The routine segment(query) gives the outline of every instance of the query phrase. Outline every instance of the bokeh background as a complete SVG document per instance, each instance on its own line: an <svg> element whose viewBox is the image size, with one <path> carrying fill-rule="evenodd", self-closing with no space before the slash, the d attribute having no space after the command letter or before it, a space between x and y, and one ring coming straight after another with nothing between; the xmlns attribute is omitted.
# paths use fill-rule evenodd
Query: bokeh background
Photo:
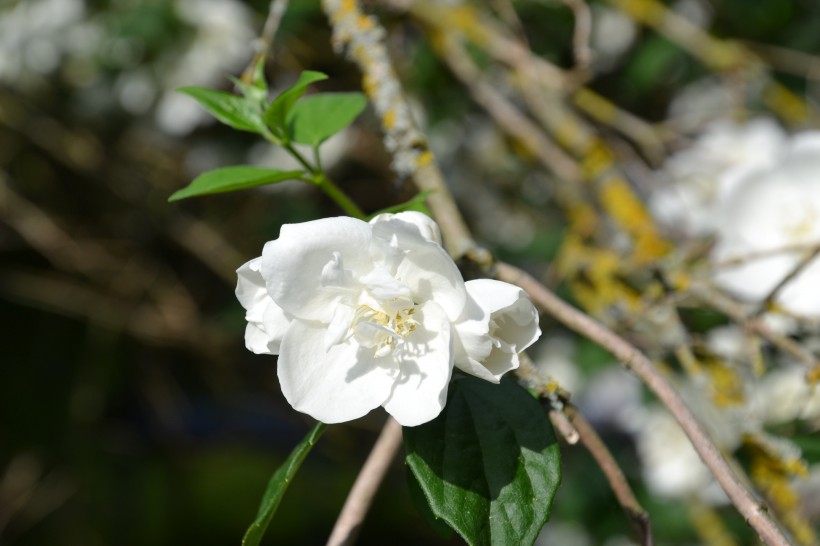
<svg viewBox="0 0 820 546"><path fill-rule="evenodd" d="M257 255L283 224L341 214L334 204L314 189L296 183L169 204L166 197L205 170L233 164L286 165L289 160L263 142L210 121L194 101L173 91L184 84L232 89L226 74L240 75L250 61L269 7L265 0L0 0L0 412L0 545L235 545L252 519L269 476L312 424L287 406L278 388L274 359L245 351L243 310L233 296L236 266ZM400 14L368 2L390 30L389 45L419 119L477 238L497 255L549 278L549 265L565 235L564 213L554 202L556 180L503 135L438 58L416 25ZM594 17L592 89L645 120L698 124L696 112L708 114L732 88L675 44L603 3L590 2ZM780 67L773 77L811 105L820 100L820 5L814 0L679 0L666 5L718 36L741 40ZM269 530L269 544L322 544L385 416L380 410L357 422L330 427L297 476ZM600 473L581 449L570 449L564 455L565 476L543 544L629 544L630 529ZM290 1L266 68L273 89L284 89L305 68L328 73L321 90L359 90L359 72L332 51L329 26L316 0ZM375 116L369 108L355 125L327 144L322 157L334 177L368 213L409 199L413 185L392 173ZM417 514L405 486L405 467L397 460L363 529L360 544L460 544L458 539L441 537ZM573 13L560 1L488 2L501 15L513 7L532 50L562 67L572 66ZM646 494L632 437L602 421L599 429L650 511L659 544L700 544L685 505ZM640 400L644 395L601 349L568 335L545 318L545 338L532 354L563 358L580 384L606 370L619 389ZM721 513L739 543L755 543L740 518L729 509ZM801 446L808 461L820 462L820 441L808 432Z"/></svg>

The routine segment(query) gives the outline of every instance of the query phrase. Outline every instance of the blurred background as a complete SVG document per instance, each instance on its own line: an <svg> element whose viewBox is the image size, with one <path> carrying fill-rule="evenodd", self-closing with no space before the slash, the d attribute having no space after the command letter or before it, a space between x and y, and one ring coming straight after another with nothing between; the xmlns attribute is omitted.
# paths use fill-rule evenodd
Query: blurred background
<svg viewBox="0 0 820 546"><path fill-rule="evenodd" d="M288 160L264 142L213 122L195 102L173 90L187 84L231 90L226 74L239 75L250 62L270 4L266 0L0 0L0 326L4 347L0 361L0 544L37 545L237 544L254 515L269 476L312 424L285 404L276 379L274 357L256 356L244 349L244 313L233 294L236 267L255 256L284 224L342 214L322 193L295 183L168 204L167 197L203 171L236 163L284 167ZM573 298L550 265L566 235L566 211L560 204L560 178L542 167L475 104L415 22L392 3L366 2L387 27L396 67L476 237L498 256L546 277L566 298ZM737 89L678 45L607 2L590 2L593 25L586 85L636 117L682 131L695 128L723 109ZM589 393L586 408L650 512L659 544L700 544L690 505L647 493L633 436L610 420L611 410L642 401L647 395L601 350L544 319L544 337L532 353L573 392ZM776 81L813 108L820 94L820 5L814 0L675 0L665 6L716 36L736 39L771 63ZM385 417L380 410L359 421L330 427L299 473L269 529L268 544L323 544L348 490ZM630 544L630 526L587 453L569 447L564 456L565 477L542 544ZM319 70L330 76L320 90L359 90L360 73L332 51L329 26L317 0L290 1L265 69L274 92L293 83L302 69ZM415 188L392 173L375 115L369 108L357 123L325 146L322 159L335 179L368 213L409 199ZM573 12L563 1L496 1L478 4L525 38L531 50L561 68L573 67ZM360 544L460 544L458 539L439 536L419 516L407 491L404 465L397 461L364 526ZM641 147L628 144L610 128L590 121L617 149L628 148L652 168L685 139ZM732 509L718 508L736 544L753 544L755 539ZM804 459L820 462L820 443L811 429L800 429ZM598 407L604 385L617 386L612 406ZM695 327L708 328L714 315L693 317Z"/></svg>

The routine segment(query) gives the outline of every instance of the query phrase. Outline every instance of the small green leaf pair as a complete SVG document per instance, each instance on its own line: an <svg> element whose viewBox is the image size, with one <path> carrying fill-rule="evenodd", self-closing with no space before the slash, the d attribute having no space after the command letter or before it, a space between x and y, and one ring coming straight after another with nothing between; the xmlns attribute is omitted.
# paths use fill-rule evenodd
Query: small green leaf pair
<svg viewBox="0 0 820 546"><path fill-rule="evenodd" d="M321 144L353 122L366 107L366 99L362 93L318 93L301 99L310 84L328 78L324 73L304 71L294 85L266 104L268 89L260 62L252 84L234 80L242 95L196 87L184 87L179 90L195 99L219 121L235 129L259 134L274 145L280 145L294 153L290 143L308 144L317 152ZM305 164L306 170L283 171L278 169L238 166L219 169L200 175L188 186L170 196L169 201L198 196L238 190L294 179L310 180L319 173Z"/></svg>

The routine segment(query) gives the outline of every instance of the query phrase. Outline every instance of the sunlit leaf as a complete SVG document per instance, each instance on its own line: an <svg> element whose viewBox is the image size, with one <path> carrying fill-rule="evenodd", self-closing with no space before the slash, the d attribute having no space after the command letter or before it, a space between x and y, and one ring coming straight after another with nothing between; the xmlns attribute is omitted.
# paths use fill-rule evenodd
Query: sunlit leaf
<svg viewBox="0 0 820 546"><path fill-rule="evenodd" d="M392 213L396 213L406 211L416 211L425 213L429 216L430 212L424 203L426 199L434 190L426 190L419 193L410 199L402 203L381 209L368 216L368 220L373 218L381 214Z"/></svg>
<svg viewBox="0 0 820 546"><path fill-rule="evenodd" d="M558 447L548 419L536 400L524 389L510 380L497 385L472 377L455 380L451 385L447 404L441 415L434 420L421 426L403 428L408 464L416 478L434 514L445 521L472 546L533 545L549 515L552 501L560 481L560 463Z"/></svg>
<svg viewBox="0 0 820 546"><path fill-rule="evenodd" d="M296 83L288 89L284 91L273 100L264 113L264 121L274 132L278 136L285 136L287 132L286 122L288 114L293 106L305 92L310 84L328 78L325 74L313 71L304 71L300 75Z"/></svg>
<svg viewBox="0 0 820 546"><path fill-rule="evenodd" d="M294 105L288 117L288 124L292 141L317 146L352 123L364 109L368 101L362 93L354 92L348 93L318 93L305 98Z"/></svg>
<svg viewBox="0 0 820 546"><path fill-rule="evenodd" d="M275 169L246 166L231 166L203 173L194 179L191 184L171 195L168 200L174 201L190 197L235 191L288 180L297 179L304 175L304 171L299 170L283 171Z"/></svg>
<svg viewBox="0 0 820 546"><path fill-rule="evenodd" d="M184 87L177 90L188 95L196 100L217 119L223 123L239 130L260 133L264 131L264 126L260 110L247 98L229 93L200 87Z"/></svg>

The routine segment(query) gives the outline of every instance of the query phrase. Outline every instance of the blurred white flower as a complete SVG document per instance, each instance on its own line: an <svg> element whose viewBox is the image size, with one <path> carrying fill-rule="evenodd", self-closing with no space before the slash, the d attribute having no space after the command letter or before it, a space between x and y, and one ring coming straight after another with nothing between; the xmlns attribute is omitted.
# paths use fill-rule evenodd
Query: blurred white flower
<svg viewBox="0 0 820 546"><path fill-rule="evenodd" d="M809 385L805 377L806 369L800 366L789 366L771 371L755 385L752 398L752 403L757 414L768 424L782 424L798 419L813 421L820 420L820 388L814 385Z"/></svg>
<svg viewBox="0 0 820 546"><path fill-rule="evenodd" d="M728 501L726 496L698 455L684 431L666 408L654 405L641 409L629 424L636 437L637 450L642 462L642 471L648 487L656 494L668 497L696 496L701 500L710 504L722 504ZM722 407L716 406L708 394L711 380L701 375L679 385L680 393L718 448L731 453L741 445L744 434L759 432L762 421L745 405Z"/></svg>
<svg viewBox="0 0 820 546"><path fill-rule="evenodd" d="M746 346L747 342L746 335L741 327L736 325L726 325L713 328L708 332L706 339L706 344L710 350L720 357L729 361L740 361L746 356L747 350Z"/></svg>
<svg viewBox="0 0 820 546"><path fill-rule="evenodd" d="M553 379L559 383L561 387L573 393L580 393L584 384L584 379L574 359L576 345L572 337L561 335L553 335L540 342L533 358L534 367L545 377Z"/></svg>
<svg viewBox="0 0 820 546"><path fill-rule="evenodd" d="M717 228L717 242L711 257L718 266L714 279L721 287L744 299L754 302L761 301L804 260L811 261L778 292L775 302L789 313L806 317L820 317L820 259L810 259L820 240L820 133L805 133L794 138L775 163L746 173L718 203L715 213L720 222ZM739 261L737 265L719 265L726 261Z"/></svg>
<svg viewBox="0 0 820 546"><path fill-rule="evenodd" d="M593 61L595 69L604 72L608 72L615 68L618 62L633 44L637 35L637 26L633 20L622 11L598 4L592 4L591 11L593 20L590 41L591 48L594 52Z"/></svg>
<svg viewBox="0 0 820 546"><path fill-rule="evenodd" d="M166 88L159 101L156 117L157 124L166 132L173 135L187 134L203 121L211 118L204 109L176 92L176 88L184 85L212 87L223 84L225 75L239 71L250 59L249 46L255 37L252 21L252 11L243 3L236 0L176 0L176 10L181 20L196 28L196 34L189 47L172 62L168 63L162 83Z"/></svg>
<svg viewBox="0 0 820 546"><path fill-rule="evenodd" d="M353 420L382 405L403 426L414 426L435 418L443 408L453 367L496 383L502 374L518 366L518 353L540 336L535 309L519 288L496 281L463 281L457 267L441 246L438 226L424 214L407 212L380 215L368 223L348 217L330 218L283 226L279 238L266 244L262 256L238 268L237 297L247 311L246 346L255 353L279 354L278 375L284 396L294 408L327 423Z"/></svg>
<svg viewBox="0 0 820 546"><path fill-rule="evenodd" d="M678 90L669 105L668 112L668 118L677 127L684 131L693 131L713 120L721 118L734 109L737 98L733 93L732 89L725 85L725 81L719 76L710 75L689 83Z"/></svg>
<svg viewBox="0 0 820 546"><path fill-rule="evenodd" d="M708 126L692 145L670 157L664 165L663 174L669 183L655 191L650 199L650 209L659 221L690 236L702 236L714 232L723 221L716 208L721 200L733 191L737 185L749 172L774 164L785 144L785 132L771 119L760 118L743 125L727 120L720 120Z"/></svg>
<svg viewBox="0 0 820 546"><path fill-rule="evenodd" d="M582 412L593 424L613 426L629 432L636 432L633 427L634 423L639 422L644 414L642 384L638 378L619 367L606 367L591 377L583 390L579 392L577 403Z"/></svg>
<svg viewBox="0 0 820 546"><path fill-rule="evenodd" d="M85 15L86 8L84 0L28 0L24 2L18 2L11 8L0 8L0 81L15 84L28 72L44 75L49 74L58 67L63 54L66 33L80 22Z"/></svg>
<svg viewBox="0 0 820 546"><path fill-rule="evenodd" d="M637 448L642 461L642 470L647 486L656 494L669 497L678 497L690 495L705 487L711 481L711 475L692 446L688 438L672 416L664 410L655 408L647 412L642 424L643 429L637 438Z"/></svg>

